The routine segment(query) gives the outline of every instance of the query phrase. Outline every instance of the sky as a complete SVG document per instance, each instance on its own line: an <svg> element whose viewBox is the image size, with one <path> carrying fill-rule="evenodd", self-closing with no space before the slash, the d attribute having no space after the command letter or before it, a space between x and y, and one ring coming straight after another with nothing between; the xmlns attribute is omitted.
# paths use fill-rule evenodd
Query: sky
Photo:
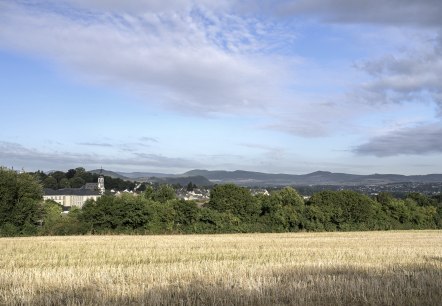
<svg viewBox="0 0 442 306"><path fill-rule="evenodd" d="M0 166L31 171L65 170L78 167L130 172L135 171L178 174L193 169L224 170L244 170L273 173L306 174L317 170L361 174L383 173L414 174L442 173L442 0L282 0L278 1L192 0L0 0Z"/></svg>

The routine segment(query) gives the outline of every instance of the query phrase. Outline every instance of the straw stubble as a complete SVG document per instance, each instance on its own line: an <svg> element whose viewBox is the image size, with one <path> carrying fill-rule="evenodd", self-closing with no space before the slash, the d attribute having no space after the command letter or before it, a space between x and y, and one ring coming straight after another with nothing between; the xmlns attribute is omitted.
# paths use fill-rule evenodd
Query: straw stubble
<svg viewBox="0 0 442 306"><path fill-rule="evenodd" d="M13 305L95 305L111 304L128 305L300 305L438 305L442 299L442 231L393 231L388 232L310 233L207 235L142 236L99 236L4 238L0 239L0 304Z"/></svg>

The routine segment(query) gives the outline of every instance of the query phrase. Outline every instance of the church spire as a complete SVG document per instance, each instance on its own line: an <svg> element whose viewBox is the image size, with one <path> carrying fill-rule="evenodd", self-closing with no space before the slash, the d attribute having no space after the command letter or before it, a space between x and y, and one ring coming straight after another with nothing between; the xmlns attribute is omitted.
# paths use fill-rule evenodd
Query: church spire
<svg viewBox="0 0 442 306"><path fill-rule="evenodd" d="M103 195L105 191L104 180L103 172L103 168L101 166L100 173L100 174L98 178L98 183L97 187L101 195Z"/></svg>

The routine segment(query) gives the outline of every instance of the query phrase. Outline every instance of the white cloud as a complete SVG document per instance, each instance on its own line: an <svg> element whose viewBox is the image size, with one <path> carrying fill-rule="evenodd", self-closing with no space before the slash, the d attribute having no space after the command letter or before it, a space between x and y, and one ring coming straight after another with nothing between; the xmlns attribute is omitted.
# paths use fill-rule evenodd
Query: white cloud
<svg viewBox="0 0 442 306"><path fill-rule="evenodd" d="M105 147L113 147L114 145L109 143L97 142L79 142L81 143L77 143L77 144L82 146Z"/></svg>
<svg viewBox="0 0 442 306"><path fill-rule="evenodd" d="M353 80L354 74L347 68L328 67L307 63L299 70L301 60L292 53L286 56L276 53L279 45L296 38L296 34L283 26L287 16L314 16L327 21L346 23L365 23L432 27L439 24L434 17L440 10L440 4L428 1L402 3L399 10L391 12L392 7L398 6L397 0L371 2L337 1L258 2L177 0L171 1L64 0L60 1L27 1L12 3L0 3L0 47L13 49L54 60L63 68L85 81L138 93L148 103L155 103L175 111L199 115L228 114L258 116L263 123L259 126L307 137L323 137L340 130L355 131L353 123L365 114L377 110L374 102L387 103L408 100L418 101L424 98L433 102L440 101L441 95L439 77L441 70L440 44L433 44L431 50L422 49L410 58L404 51L399 58L395 55L377 60L367 60L363 66L364 71L371 73L371 79L362 85ZM301 85L312 81L312 88L320 90L325 86L333 86L336 78L351 84L345 97L344 92L306 95L290 88L296 80ZM275 14L271 17L252 17L251 11L267 15L265 8L274 13L283 8L285 17ZM410 11L418 12L423 16L409 15ZM305 73L314 69L316 74Z"/></svg>
<svg viewBox="0 0 442 306"><path fill-rule="evenodd" d="M117 0L58 0L59 2L63 2L78 8L92 10L96 11L119 12L135 13L154 12L158 13L170 11L187 11L192 9L196 5L205 6L215 10L228 9L234 1L224 0L219 0L215 1L209 0L123 0L125 1Z"/></svg>
<svg viewBox="0 0 442 306"><path fill-rule="evenodd" d="M418 154L441 153L436 140L440 135L440 125L442 113L442 2L437 0L412 1L392 0L302 0L298 1L283 1L273 10L281 16L290 17L307 17L327 23L344 26L348 24L357 25L370 25L370 29L382 37L378 42L385 50L384 55L376 59L370 58L357 65L363 72L367 73L367 81L354 83L348 90L344 103L338 103L341 107L345 105L359 109L362 113L372 111L381 115L385 105L395 105L402 110L415 104L434 105L436 110L433 116L439 116L436 125L424 123L417 127L411 124L406 127L371 139L366 143L357 147L354 151L359 154L382 156L391 156L401 154ZM321 135L321 129L312 129L312 136ZM426 122L434 121L435 117L427 117ZM345 120L345 116L338 116L339 120ZM372 40L367 47L372 47L374 42ZM365 33L361 33L362 37L367 38ZM373 129L386 129L381 126ZM320 112L321 108L314 108ZM397 35L391 37L397 31ZM328 127L334 125L322 125ZM296 124L292 127L296 129Z"/></svg>
<svg viewBox="0 0 442 306"><path fill-rule="evenodd" d="M378 98L372 103L395 103L399 102L416 101L425 102L432 101L440 107L442 106L442 100L439 99L442 92L441 74L442 76L442 57L441 44L428 42L426 50L410 50L407 54L394 56L392 55L373 61L368 61L363 68L373 76L372 80L363 86L364 91L376 96Z"/></svg>
<svg viewBox="0 0 442 306"><path fill-rule="evenodd" d="M438 123L436 124L428 124L400 129L371 139L367 142L355 148L354 152L360 155L372 155L382 157L400 155L421 155L435 153L442 153L442 143L440 140L442 136L442 125Z"/></svg>
<svg viewBox="0 0 442 306"><path fill-rule="evenodd" d="M265 57L245 55L245 51L256 50L253 34L249 33L256 24L252 21L244 21L233 16L221 18L216 16L202 15L204 11L186 12L169 11L160 13L120 14L96 13L91 15L78 10L79 15L65 15L53 10L36 10L24 6L10 5L3 5L0 15L0 45L7 48L13 48L30 53L52 58L63 66L77 71L82 78L104 85L124 87L131 91L137 91L160 103L172 108L195 113L233 113L247 109L260 109L265 108L270 98L275 99L278 95L277 83L281 82L284 68L276 63L270 63ZM230 31L224 31L224 27L228 27Z"/></svg>
<svg viewBox="0 0 442 306"><path fill-rule="evenodd" d="M356 1L352 0L308 0L288 1L284 0L280 2L277 10L280 14L287 15L309 15L329 22L346 23L365 23L376 24L399 25L422 26L442 26L442 2L438 0L422 0L418 1L408 0L360 0Z"/></svg>
<svg viewBox="0 0 442 306"><path fill-rule="evenodd" d="M157 143L159 142L157 138L145 136L142 137L140 137L139 140L141 143Z"/></svg>
<svg viewBox="0 0 442 306"><path fill-rule="evenodd" d="M367 24L377 27L377 41L371 41L367 47L376 48L375 44L381 44L383 49L388 50L387 46L396 40L396 46L377 59L367 59L361 64L356 65L372 77L366 83L360 84L354 83L353 89L349 93L349 98L356 104L376 104L410 102L433 102L442 107L441 93L442 89L441 81L442 69L442 7L442 2L437 0L410 1L394 0L363 0L359 1L345 0L302 0L298 1L282 1L274 10L285 16L306 16L316 18L323 22L339 24L352 24L356 25ZM360 33L364 40L371 40L365 33Z"/></svg>
<svg viewBox="0 0 442 306"><path fill-rule="evenodd" d="M96 154L78 153L66 151L45 151L24 146L19 143L0 141L0 159L2 162L1 166L18 165L26 168L31 167L34 169L51 169L55 168L62 169L76 167L80 165L87 168L95 168L102 165L106 165L115 169L157 169L162 170L167 169L170 171L186 171L192 168L200 168L206 166L194 160L184 158L170 157L158 154L149 154L136 152L123 156L112 156L100 154Z"/></svg>
<svg viewBox="0 0 442 306"><path fill-rule="evenodd" d="M177 112L198 115L230 114L261 117L267 124L282 131L309 137L312 130L332 131L324 120L317 120L313 123L306 121L304 109L312 109L310 100L295 96L289 89L302 59L295 55L283 56L274 52L282 44L295 39L296 34L289 33L277 22L232 14L227 8L220 13L214 10L214 5L200 2L196 5L193 1L181 1L188 9L181 11L172 2L163 4L132 1L124 4L124 9L119 10L120 2L89 1L67 1L76 8L68 13L62 4L57 8L43 6L33 7L24 5L4 4L0 12L0 47L9 48L55 60L64 69L85 81L138 93L148 103L155 103ZM290 118L279 116L281 112L290 114ZM303 76L298 74L297 79L302 80ZM295 120L296 128L292 127Z"/></svg>

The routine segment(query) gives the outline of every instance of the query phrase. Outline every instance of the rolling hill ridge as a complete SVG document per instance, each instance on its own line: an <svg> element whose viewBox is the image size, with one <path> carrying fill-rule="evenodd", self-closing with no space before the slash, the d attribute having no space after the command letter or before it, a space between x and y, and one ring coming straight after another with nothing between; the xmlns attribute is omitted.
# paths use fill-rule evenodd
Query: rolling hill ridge
<svg viewBox="0 0 442 306"><path fill-rule="evenodd" d="M361 175L342 173L336 173L325 171L318 171L302 175L286 174L281 173L277 174L239 170L233 171L215 170L217 171L203 170L196 169L180 174L171 174L144 172L116 172L103 170L103 174L109 176L128 180L139 181L149 181L183 185L191 181L196 184L201 186L216 184L233 183L245 186L256 186L317 185L346 185L350 186L363 185L380 185L384 184L408 182L425 183L431 183L442 182L442 174L414 175L409 176L394 174L381 174ZM89 171L93 173L99 173L100 169Z"/></svg>

